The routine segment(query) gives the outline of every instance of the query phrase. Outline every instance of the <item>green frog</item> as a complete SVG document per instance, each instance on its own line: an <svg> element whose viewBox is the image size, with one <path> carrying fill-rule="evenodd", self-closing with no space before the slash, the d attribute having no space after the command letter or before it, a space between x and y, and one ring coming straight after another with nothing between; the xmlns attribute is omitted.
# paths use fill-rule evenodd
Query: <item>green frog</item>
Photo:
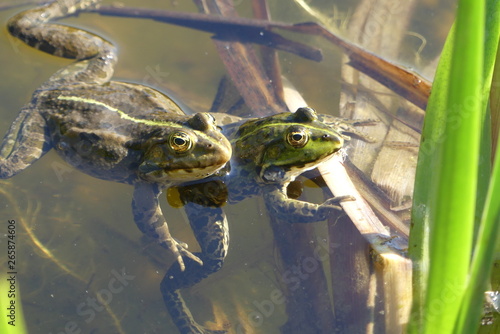
<svg viewBox="0 0 500 334"><path fill-rule="evenodd" d="M149 87L131 83L110 81L117 59L115 46L98 36L83 30L50 22L68 16L95 5L96 0L58 0L45 5L20 13L8 21L8 29L11 34L37 49L58 56L77 60L76 62L60 70L52 76L35 91L30 102L22 109L0 145L0 179L10 178L30 166L51 149L55 149L62 158L77 169L96 178L134 185L132 208L136 224L143 233L156 239L174 254L182 271L184 267L183 256L197 262L202 262L171 236L159 203L159 196L164 188L175 184L204 178L215 173L227 163L231 155L231 145L216 125L214 118L207 113L199 113L192 116L186 115L177 104L165 95Z"/></svg>
<svg viewBox="0 0 500 334"><path fill-rule="evenodd" d="M339 201L353 199L348 196L334 197L321 204L316 204L289 198L287 194L287 186L300 174L316 167L339 152L349 138L346 133L352 134L366 140L371 140L357 131L353 126L370 124L372 121L345 121L328 115L319 115L311 108L306 107L298 109L295 113L286 112L263 118L245 120L237 117L224 114L213 114L219 124L223 124L223 132L231 141L233 148L233 155L230 161L230 172L223 177L217 176L204 180L202 184L184 185L178 188L194 233L202 251L196 254L203 262L202 266L189 259L185 260L186 270L182 271L180 267L174 264L168 271L160 285L165 304L181 333L225 333L225 331L208 329L195 322L180 293L180 289L190 287L221 268L227 253L229 241L229 233L226 218L220 206L225 202L234 203L253 196L262 195L270 213L292 223L308 223L321 221L334 212L340 210Z"/></svg>

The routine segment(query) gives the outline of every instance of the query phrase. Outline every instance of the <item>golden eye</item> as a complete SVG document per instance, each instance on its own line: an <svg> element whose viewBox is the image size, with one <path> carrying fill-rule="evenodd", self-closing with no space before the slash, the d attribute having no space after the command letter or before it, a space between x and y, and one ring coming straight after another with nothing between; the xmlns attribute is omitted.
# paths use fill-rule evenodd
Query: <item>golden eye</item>
<svg viewBox="0 0 500 334"><path fill-rule="evenodd" d="M304 147L307 143L309 138L307 133L302 129L290 129L286 137L288 144L295 148L299 148Z"/></svg>
<svg viewBox="0 0 500 334"><path fill-rule="evenodd" d="M170 136L170 147L177 153L183 153L191 149L193 143L192 142L191 138L187 133L183 132L176 132Z"/></svg>

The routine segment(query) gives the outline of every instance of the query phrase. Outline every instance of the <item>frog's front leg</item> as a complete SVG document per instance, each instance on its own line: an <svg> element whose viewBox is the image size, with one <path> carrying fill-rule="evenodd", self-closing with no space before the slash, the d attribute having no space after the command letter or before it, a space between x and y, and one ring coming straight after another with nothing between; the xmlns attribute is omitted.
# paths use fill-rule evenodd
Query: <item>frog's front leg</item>
<svg viewBox="0 0 500 334"><path fill-rule="evenodd" d="M264 185L262 191L266 206L270 212L285 221L292 223L308 223L321 221L326 219L331 214L337 211L342 211L342 208L338 205L341 201L354 200L354 198L350 196L335 197L328 200L321 204L317 204L288 198L286 191L286 185L273 185Z"/></svg>
<svg viewBox="0 0 500 334"><path fill-rule="evenodd" d="M4 179L12 177L32 164L51 149L50 139L47 130L45 121L39 113L29 107L22 109L8 131L0 145L0 178Z"/></svg>
<svg viewBox="0 0 500 334"><path fill-rule="evenodd" d="M162 192L160 188L157 184L152 184L144 182L137 182L134 186L134 191L132 205L134 219L139 229L145 234L158 240L164 246L171 251L176 258L182 272L186 268L182 257L183 255L187 258L197 263L202 264L201 260L186 249L171 236L167 223L162 213L159 203L159 196Z"/></svg>
<svg viewBox="0 0 500 334"><path fill-rule="evenodd" d="M161 283L161 290L165 304L174 322L182 334L208 334L227 333L223 330L210 330L196 323L191 313L185 303L180 293L180 289L187 288L192 286L221 268L227 252L229 241L228 227L226 218L221 208L213 208L203 207L197 204L192 203L188 203L185 207L191 226L201 248L201 252L195 254L203 260L203 266L189 259L185 259L185 263L186 267L185 271L181 271L180 267L175 264L169 269Z"/></svg>

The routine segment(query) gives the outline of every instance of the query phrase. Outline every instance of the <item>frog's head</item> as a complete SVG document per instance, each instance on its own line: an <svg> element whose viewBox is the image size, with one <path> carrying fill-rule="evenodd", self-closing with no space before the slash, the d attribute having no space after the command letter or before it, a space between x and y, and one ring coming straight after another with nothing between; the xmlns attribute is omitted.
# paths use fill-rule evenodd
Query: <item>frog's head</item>
<svg viewBox="0 0 500 334"><path fill-rule="evenodd" d="M254 163L258 174L264 182L283 182L292 180L300 174L315 167L332 156L343 147L343 137L331 127L319 121L315 111L311 108L300 108L294 113L286 112L263 118L249 121L243 124L238 131L236 138L234 156L241 160Z"/></svg>
<svg viewBox="0 0 500 334"><path fill-rule="evenodd" d="M231 156L231 146L229 142L216 126L214 118L206 113L197 113L186 121L174 127L166 127L163 134L151 142L144 155L144 159L138 168L141 178L151 182L187 181L201 179L210 176L225 166Z"/></svg>

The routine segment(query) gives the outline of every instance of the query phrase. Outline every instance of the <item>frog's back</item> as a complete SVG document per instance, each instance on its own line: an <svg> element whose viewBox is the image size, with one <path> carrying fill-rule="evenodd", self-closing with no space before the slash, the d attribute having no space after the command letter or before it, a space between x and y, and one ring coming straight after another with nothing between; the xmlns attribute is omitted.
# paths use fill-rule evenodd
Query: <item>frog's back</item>
<svg viewBox="0 0 500 334"><path fill-rule="evenodd" d="M151 88L140 85L120 82L110 82L103 85L81 83L48 89L43 89L35 93L35 107L45 119L52 145L65 160L80 170L95 177L132 184L137 178L137 169L143 159L144 153L151 144L152 138L158 137L176 127L181 127L189 117L167 96Z"/></svg>
<svg viewBox="0 0 500 334"><path fill-rule="evenodd" d="M85 121L86 127L98 129L108 127L112 124L125 135L128 129L136 129L142 126L147 127L158 125L163 125L168 122L181 122L187 117L179 106L165 95L149 87L128 83L113 81L102 85L79 83L51 89L45 89L35 93L35 107L47 121L56 121L62 124L71 124L75 126Z"/></svg>

